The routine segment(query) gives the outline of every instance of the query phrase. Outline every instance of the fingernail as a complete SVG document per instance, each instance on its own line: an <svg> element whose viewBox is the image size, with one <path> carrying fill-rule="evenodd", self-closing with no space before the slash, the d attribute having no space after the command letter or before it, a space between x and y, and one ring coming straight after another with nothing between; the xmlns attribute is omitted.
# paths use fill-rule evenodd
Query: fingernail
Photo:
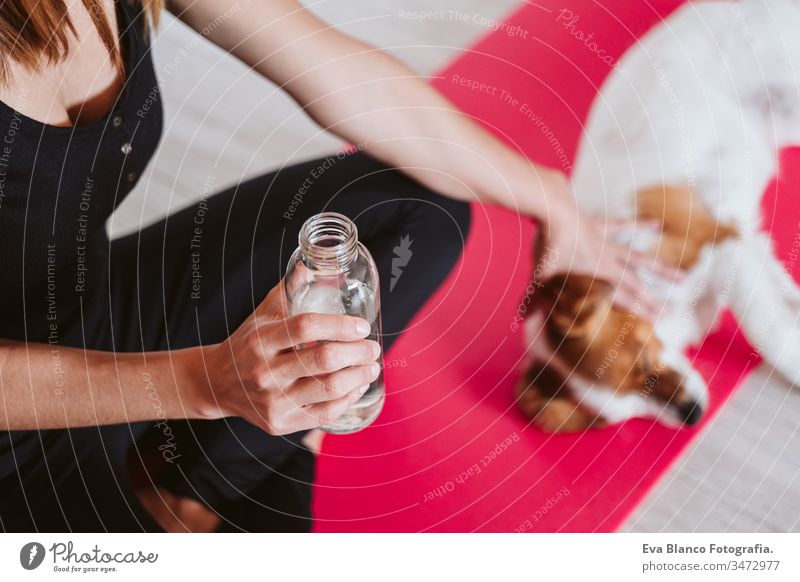
<svg viewBox="0 0 800 582"><path fill-rule="evenodd" d="M379 344L375 341L371 341L371 350L373 358L374 359L378 357L381 353L381 349Z"/></svg>
<svg viewBox="0 0 800 582"><path fill-rule="evenodd" d="M370 367L370 374L373 379L378 377L379 374L381 369L380 365L377 363L373 363Z"/></svg>
<svg viewBox="0 0 800 582"><path fill-rule="evenodd" d="M368 389L369 389L370 385L366 385L360 388L359 389L359 394L363 395Z"/></svg>
<svg viewBox="0 0 800 582"><path fill-rule="evenodd" d="M360 334L368 334L371 328L369 324L366 320L362 319L357 319L356 324L356 331Z"/></svg>

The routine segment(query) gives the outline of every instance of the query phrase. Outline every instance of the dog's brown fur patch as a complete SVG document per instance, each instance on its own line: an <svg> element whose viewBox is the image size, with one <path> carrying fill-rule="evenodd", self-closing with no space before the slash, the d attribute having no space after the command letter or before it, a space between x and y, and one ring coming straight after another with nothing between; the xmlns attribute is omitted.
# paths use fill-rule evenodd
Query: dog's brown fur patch
<svg viewBox="0 0 800 582"><path fill-rule="evenodd" d="M661 225L662 233L660 242L655 252L658 260L666 265L687 270L695 265L704 246L718 243L728 238L737 237L738 233L735 227L720 223L707 209L697 195L687 187L667 185L660 185L640 190L637 194L637 210L638 218L658 221Z"/></svg>
<svg viewBox="0 0 800 582"><path fill-rule="evenodd" d="M699 414L689 414L695 405L682 384L682 376L661 362L662 345L649 322L612 304L612 289L608 283L585 275L567 273L551 276L540 290L536 307L544 317L544 332L555 359L569 367L569 373L590 382L598 382L613 389L618 395L637 394L674 407L692 423L697 421ZM569 380L564 378L551 367L536 361L522 376L516 388L517 403L521 411L543 430L550 432L574 432L605 425L606 421L588 408L581 405L568 388Z"/></svg>
<svg viewBox="0 0 800 582"><path fill-rule="evenodd" d="M578 274L563 274L552 277L543 287L540 294L540 304L545 313L547 338L556 355L564 362L569 362L576 374L593 381L602 381L613 386L620 392L641 391L647 376L657 367L662 346L649 322L613 305L613 290L607 282Z"/></svg>

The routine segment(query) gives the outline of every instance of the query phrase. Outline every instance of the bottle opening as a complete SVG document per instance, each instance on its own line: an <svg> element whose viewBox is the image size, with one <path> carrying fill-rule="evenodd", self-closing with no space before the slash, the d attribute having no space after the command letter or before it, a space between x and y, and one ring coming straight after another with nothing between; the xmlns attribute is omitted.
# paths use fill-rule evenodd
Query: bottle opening
<svg viewBox="0 0 800 582"><path fill-rule="evenodd" d="M332 212L324 212L311 217L302 226L299 235L299 245L302 258L308 267L318 270L338 270L345 269L356 259L357 251L358 235L356 225L344 215Z"/></svg>

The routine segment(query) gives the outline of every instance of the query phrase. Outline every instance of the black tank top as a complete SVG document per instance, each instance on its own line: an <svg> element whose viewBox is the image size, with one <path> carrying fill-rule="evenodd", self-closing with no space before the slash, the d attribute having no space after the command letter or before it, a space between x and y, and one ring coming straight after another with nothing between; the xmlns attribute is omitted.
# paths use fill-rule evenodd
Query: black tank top
<svg viewBox="0 0 800 582"><path fill-rule="evenodd" d="M0 101L0 338L49 343L53 346L93 347L93 327L101 328L100 319L109 315L100 306L108 288L109 241L106 232L106 220L136 184L158 144L162 128L162 114L159 88L150 55L145 20L139 1L116 0L119 34L125 67L125 84L112 110L99 121L75 127L56 127L28 118ZM28 439L22 438L25 433L0 433L0 479L7 472L12 434L18 461Z"/></svg>
<svg viewBox="0 0 800 582"><path fill-rule="evenodd" d="M157 81L150 56L144 15L138 3L129 5L129 0L117 0L117 7L120 41L126 66L124 86L112 110L98 122L74 127L56 127L28 118L0 101L0 318L0 338L81 346L81 305L92 306L95 294L105 292L109 248L105 223L115 208L134 186L156 148L162 128L162 114Z"/></svg>

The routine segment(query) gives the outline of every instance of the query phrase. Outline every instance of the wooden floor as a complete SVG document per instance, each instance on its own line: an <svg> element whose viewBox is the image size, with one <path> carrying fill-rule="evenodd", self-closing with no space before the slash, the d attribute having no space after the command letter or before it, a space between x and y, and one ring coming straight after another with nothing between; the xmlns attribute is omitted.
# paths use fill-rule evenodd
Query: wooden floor
<svg viewBox="0 0 800 582"><path fill-rule="evenodd" d="M153 48L166 106L166 134L152 168L109 224L113 236L128 232L199 199L205 192L278 166L330 152L339 145L336 139L321 133L281 92L196 36L172 18L166 18ZM626 531L800 531L800 390L790 388L762 368L738 392L624 526ZM314 3L314 10L330 22L399 56L424 75L435 71L487 31L471 20L453 16L477 14L488 19L501 17L519 3L515 0L330 0ZM408 12L445 10L443 18L424 20L408 17Z"/></svg>

